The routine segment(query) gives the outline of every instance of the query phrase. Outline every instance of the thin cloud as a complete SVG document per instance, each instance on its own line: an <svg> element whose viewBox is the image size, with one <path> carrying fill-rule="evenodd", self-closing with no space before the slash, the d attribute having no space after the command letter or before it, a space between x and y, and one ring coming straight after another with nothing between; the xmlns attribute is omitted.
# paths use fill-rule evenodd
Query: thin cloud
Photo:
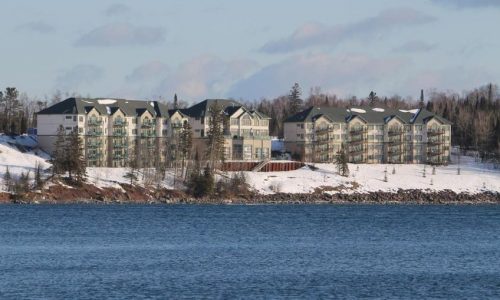
<svg viewBox="0 0 500 300"><path fill-rule="evenodd" d="M336 56L322 53L305 55L297 55L275 64L267 66L253 74L253 75L234 84L227 95L234 97L244 97L252 99L257 99L261 97L274 97L287 92L293 82L299 82L306 91L309 87L320 86L325 90L345 95L358 92L362 89L368 90L376 84L390 76L398 76L398 71L409 63L406 59L396 58L379 59L360 54L347 54Z"/></svg>
<svg viewBox="0 0 500 300"><path fill-rule="evenodd" d="M305 24L297 29L293 34L285 38L269 42L260 49L262 52L273 53L280 53L293 51L314 46L336 46L348 40L353 39L367 37L372 34L382 32L386 32L404 27L414 26L428 23L436 20L436 18L413 9L409 8L399 8L386 10L373 17L367 18L355 23L344 25L327 26L319 23L311 23Z"/></svg>
<svg viewBox="0 0 500 300"><path fill-rule="evenodd" d="M169 66L159 61L151 61L139 66L133 70L130 74L126 76L126 81L131 82L135 82L149 80L153 79L162 78L168 74L170 70Z"/></svg>
<svg viewBox="0 0 500 300"><path fill-rule="evenodd" d="M76 41L75 45L83 47L88 46L106 47L121 46L130 46L153 45L162 43L165 39L165 29L158 27L143 27L135 26L129 23L112 23L97 28L85 34Z"/></svg>
<svg viewBox="0 0 500 300"><path fill-rule="evenodd" d="M105 12L104 10L105 15L109 16L113 16L122 15L127 13L130 11L130 7L129 7L126 5L119 3L115 3L106 8Z"/></svg>
<svg viewBox="0 0 500 300"><path fill-rule="evenodd" d="M417 40L413 40L405 43L393 49L393 51L398 52L407 53L428 52L436 48L436 44L431 44L424 41Z"/></svg>
<svg viewBox="0 0 500 300"><path fill-rule="evenodd" d="M55 88L60 90L67 91L77 91L83 86L90 85L102 78L104 73L103 69L99 67L94 65L85 64L81 64L73 67L73 68L66 70L59 75L56 79L56 84Z"/></svg>
<svg viewBox="0 0 500 300"><path fill-rule="evenodd" d="M30 22L22 24L16 27L16 31L21 31L38 33L45 34L51 33L55 31L55 28L51 25L45 22L41 21L32 21L34 22Z"/></svg>
<svg viewBox="0 0 500 300"><path fill-rule="evenodd" d="M458 8L470 8L491 7L500 7L500 1L498 0L432 0L433 3Z"/></svg>

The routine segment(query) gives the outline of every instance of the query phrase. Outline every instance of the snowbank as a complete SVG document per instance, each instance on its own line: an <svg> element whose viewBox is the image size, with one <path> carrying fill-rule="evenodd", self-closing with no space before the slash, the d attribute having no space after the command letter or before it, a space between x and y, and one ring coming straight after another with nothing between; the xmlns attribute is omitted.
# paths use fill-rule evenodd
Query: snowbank
<svg viewBox="0 0 500 300"><path fill-rule="evenodd" d="M262 194L270 194L278 192L285 193L310 193L316 189L320 189L334 193L339 192L349 193L360 192L360 193L381 191L386 192L394 192L400 189L420 189L428 191L451 190L457 193L461 192L474 193L486 191L500 192L500 170L495 170L486 165L476 162L470 157L462 157L461 174L457 176L457 165L441 166L436 166L436 174L432 176L432 167L427 165L425 169L426 176L424 178L424 165L415 164L407 165L361 164L349 164L350 173L349 177L338 176L335 164L314 164L317 169L313 170L307 166L295 171L287 172L278 172L260 173L246 172L247 181L253 189ZM387 170L387 182L384 181L386 168ZM396 174L391 174L394 168Z"/></svg>

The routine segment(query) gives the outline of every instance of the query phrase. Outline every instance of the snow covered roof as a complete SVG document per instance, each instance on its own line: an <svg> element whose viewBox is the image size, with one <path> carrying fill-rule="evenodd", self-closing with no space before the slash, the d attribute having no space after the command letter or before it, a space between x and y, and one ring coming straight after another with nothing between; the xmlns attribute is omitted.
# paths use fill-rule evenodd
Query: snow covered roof
<svg viewBox="0 0 500 300"><path fill-rule="evenodd" d="M341 123L348 122L356 117L358 117L364 120L368 123L383 124L396 117L406 124L425 124L431 117L435 117L441 122L445 124L450 124L450 122L441 117L434 114L424 109L419 109L403 110L378 107L374 108L368 107L353 107L347 108L321 107L316 107L312 106L288 118L285 122L312 122L323 115L328 117L332 122Z"/></svg>
<svg viewBox="0 0 500 300"><path fill-rule="evenodd" d="M132 116L139 116L147 110L154 116L164 117L168 117L168 109L165 105L155 101L133 100L119 99L97 98L93 99L89 98L69 98L38 112L38 114L85 114L94 109L99 113L103 115L110 115L115 113L119 108L125 115Z"/></svg>

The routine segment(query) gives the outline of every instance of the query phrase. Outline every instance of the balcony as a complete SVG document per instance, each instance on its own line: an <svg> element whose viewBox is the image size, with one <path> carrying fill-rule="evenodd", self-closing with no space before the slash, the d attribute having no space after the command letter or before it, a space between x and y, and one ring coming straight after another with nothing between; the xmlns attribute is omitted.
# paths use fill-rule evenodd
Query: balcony
<svg viewBox="0 0 500 300"><path fill-rule="evenodd" d="M353 148L349 150L349 153L352 154L356 154L363 153L364 151L364 149L362 148Z"/></svg>
<svg viewBox="0 0 500 300"><path fill-rule="evenodd" d="M391 136L392 136L404 134L404 130L401 128L391 128L390 130L389 128L388 135Z"/></svg>
<svg viewBox="0 0 500 300"><path fill-rule="evenodd" d="M101 157L101 153L90 153L88 154L87 155L87 159L94 160L99 159Z"/></svg>
<svg viewBox="0 0 500 300"><path fill-rule="evenodd" d="M86 145L87 148L98 148L102 146L102 142L98 141L100 142L88 142Z"/></svg>
<svg viewBox="0 0 500 300"><path fill-rule="evenodd" d="M400 145L404 143L402 139L389 139L389 143L393 145Z"/></svg>
<svg viewBox="0 0 500 300"><path fill-rule="evenodd" d="M317 128L315 129L315 133L319 135L320 134L326 134L333 131L333 127L320 127L322 128Z"/></svg>
<svg viewBox="0 0 500 300"><path fill-rule="evenodd" d="M100 136L102 135L102 131L92 130L90 131L88 131L88 135L91 136Z"/></svg>
<svg viewBox="0 0 500 300"><path fill-rule="evenodd" d="M113 136L119 136L117 137L123 136L127 136L127 132L125 131L113 131Z"/></svg>
<svg viewBox="0 0 500 300"><path fill-rule="evenodd" d="M100 119L88 119L87 122L88 126L101 126L102 124L102 120Z"/></svg>
<svg viewBox="0 0 500 300"><path fill-rule="evenodd" d="M368 132L366 131L368 130L363 127L356 127L351 129L350 128L349 133L352 135L358 135Z"/></svg>
<svg viewBox="0 0 500 300"><path fill-rule="evenodd" d="M116 120L114 120L113 125L115 127L123 127L128 125L128 122L126 120L118 119Z"/></svg>
<svg viewBox="0 0 500 300"><path fill-rule="evenodd" d="M156 135L156 133L154 132L141 132L140 136L143 137L155 137Z"/></svg>
<svg viewBox="0 0 500 300"><path fill-rule="evenodd" d="M143 121L141 125L144 128L149 128L155 126L155 122L151 121Z"/></svg>
<svg viewBox="0 0 500 300"><path fill-rule="evenodd" d="M113 160L117 160L128 159L128 154L124 153L126 154L120 153L115 153L117 154L113 154L112 158Z"/></svg>
<svg viewBox="0 0 500 300"><path fill-rule="evenodd" d="M366 142L366 140L361 138L355 138L357 139L352 139L349 141L350 145L355 145L364 144L362 143Z"/></svg>
<svg viewBox="0 0 500 300"><path fill-rule="evenodd" d="M128 143L114 143L113 146L113 148L128 148Z"/></svg>
<svg viewBox="0 0 500 300"><path fill-rule="evenodd" d="M437 150L431 150L427 151L427 156L430 157L440 156L443 155L443 151Z"/></svg>
<svg viewBox="0 0 500 300"><path fill-rule="evenodd" d="M428 139L427 144L430 146L436 146L444 144L444 141L442 139L430 138L432 139Z"/></svg>
<svg viewBox="0 0 500 300"><path fill-rule="evenodd" d="M445 134L445 130L443 129L428 129L427 132L427 136L434 136L443 135Z"/></svg>

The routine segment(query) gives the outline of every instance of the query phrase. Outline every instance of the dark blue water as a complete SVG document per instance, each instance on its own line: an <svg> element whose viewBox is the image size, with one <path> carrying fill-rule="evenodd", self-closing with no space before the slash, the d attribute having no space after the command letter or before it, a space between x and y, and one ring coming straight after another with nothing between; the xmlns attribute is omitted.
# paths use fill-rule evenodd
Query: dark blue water
<svg viewBox="0 0 500 300"><path fill-rule="evenodd" d="M500 206L90 206L0 206L0 299L80 299L196 298L200 297L217 298L444 298L450 299L467 298L500 298Z"/></svg>

